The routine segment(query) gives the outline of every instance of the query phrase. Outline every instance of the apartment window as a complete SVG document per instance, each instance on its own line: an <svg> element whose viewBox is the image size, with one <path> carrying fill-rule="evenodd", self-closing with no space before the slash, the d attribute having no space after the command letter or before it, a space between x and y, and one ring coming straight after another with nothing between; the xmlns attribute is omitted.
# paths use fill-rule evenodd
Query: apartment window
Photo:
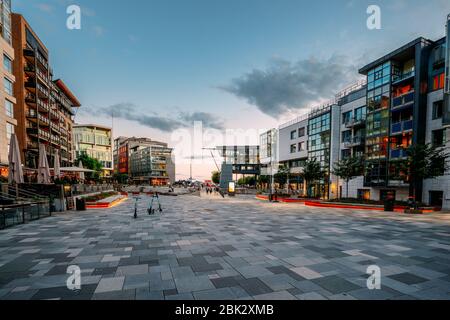
<svg viewBox="0 0 450 320"><path fill-rule="evenodd" d="M300 128L298 132L298 137L300 138L305 136L305 127L301 128Z"/></svg>
<svg viewBox="0 0 450 320"><path fill-rule="evenodd" d="M355 120L359 121L361 120L365 120L366 116L367 109L365 105L364 107L361 107L355 110Z"/></svg>
<svg viewBox="0 0 450 320"><path fill-rule="evenodd" d="M445 138L445 129L440 129L442 130L438 130L432 131L432 142L433 146L439 147L442 146L446 143Z"/></svg>
<svg viewBox="0 0 450 320"><path fill-rule="evenodd" d="M290 146L290 153L296 153L297 152L296 148L296 144L294 144Z"/></svg>
<svg viewBox="0 0 450 320"><path fill-rule="evenodd" d="M443 73L438 75L433 76L433 91L436 90L443 89L445 85L445 74Z"/></svg>
<svg viewBox="0 0 450 320"><path fill-rule="evenodd" d="M350 122L352 116L352 112L350 110L349 112L343 113L343 124L346 124Z"/></svg>
<svg viewBox="0 0 450 320"><path fill-rule="evenodd" d="M13 84L9 79L5 78L4 78L4 88L6 93L11 96L13 95Z"/></svg>
<svg viewBox="0 0 450 320"><path fill-rule="evenodd" d="M432 118L433 120L440 119L443 117L443 101L437 101L433 103L433 113Z"/></svg>
<svg viewBox="0 0 450 320"><path fill-rule="evenodd" d="M291 131L290 136L291 140L295 139L298 137L296 135L297 131L295 130L293 131Z"/></svg>
<svg viewBox="0 0 450 320"><path fill-rule="evenodd" d="M351 142L352 132L353 131L349 130L347 131L343 131L342 134L342 142L344 143Z"/></svg>
<svg viewBox="0 0 450 320"><path fill-rule="evenodd" d="M10 142L12 134L14 134L14 126L11 124L7 122L6 125L6 133L8 148L7 147L8 151L8 155L9 154L9 150Z"/></svg>
<svg viewBox="0 0 450 320"><path fill-rule="evenodd" d="M306 151L305 146L305 142L301 142L298 144L298 148L299 152Z"/></svg>
<svg viewBox="0 0 450 320"><path fill-rule="evenodd" d="M7 116L11 118L14 118L14 107L13 103L6 99L5 100L5 111Z"/></svg>
<svg viewBox="0 0 450 320"><path fill-rule="evenodd" d="M12 73L12 60L6 55L4 55L3 59L3 63L4 69L10 73Z"/></svg>

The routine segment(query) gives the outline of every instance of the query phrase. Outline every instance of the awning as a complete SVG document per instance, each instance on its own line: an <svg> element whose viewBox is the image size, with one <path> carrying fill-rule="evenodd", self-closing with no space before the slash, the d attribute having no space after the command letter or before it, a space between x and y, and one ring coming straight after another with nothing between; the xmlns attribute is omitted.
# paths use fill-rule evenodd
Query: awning
<svg viewBox="0 0 450 320"><path fill-rule="evenodd" d="M65 172L82 173L92 173L96 171L92 170L76 167L61 167L60 170L61 172Z"/></svg>

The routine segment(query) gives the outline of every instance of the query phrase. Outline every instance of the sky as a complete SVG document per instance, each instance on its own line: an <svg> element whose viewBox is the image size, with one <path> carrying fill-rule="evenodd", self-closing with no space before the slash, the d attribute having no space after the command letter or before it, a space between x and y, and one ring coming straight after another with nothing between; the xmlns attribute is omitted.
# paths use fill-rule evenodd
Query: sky
<svg viewBox="0 0 450 320"><path fill-rule="evenodd" d="M12 0L13 12L23 14L50 52L50 60L55 77L63 79L82 103L74 121L78 123L91 123L112 126L114 136L140 136L168 142L175 150L178 180L188 178L190 174L190 163L192 157L194 178L207 179L216 167L209 151L203 150L223 143L258 144L258 135L265 130L276 127L333 98L336 93L361 78L357 69L420 36L434 40L444 37L446 16L450 13L450 0L332 0L127 0ZM78 5L81 9L81 30L70 30L65 26L69 15L65 12L69 5ZM367 9L369 5L378 5L381 10L381 30L368 30L366 22L369 16Z"/></svg>

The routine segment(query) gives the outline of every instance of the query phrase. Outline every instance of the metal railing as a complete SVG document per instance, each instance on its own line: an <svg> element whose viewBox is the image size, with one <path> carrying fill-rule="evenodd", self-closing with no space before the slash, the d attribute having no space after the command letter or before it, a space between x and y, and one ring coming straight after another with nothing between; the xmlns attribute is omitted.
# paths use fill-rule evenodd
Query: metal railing
<svg viewBox="0 0 450 320"><path fill-rule="evenodd" d="M22 203L10 205L0 206L0 229L4 229L20 224L24 224L28 222L51 216L50 205L48 201L41 201L37 202Z"/></svg>

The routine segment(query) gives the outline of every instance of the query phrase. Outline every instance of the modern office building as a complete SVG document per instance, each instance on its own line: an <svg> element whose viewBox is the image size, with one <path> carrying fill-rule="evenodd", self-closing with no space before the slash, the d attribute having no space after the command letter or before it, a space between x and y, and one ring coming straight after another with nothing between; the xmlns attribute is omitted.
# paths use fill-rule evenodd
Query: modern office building
<svg viewBox="0 0 450 320"><path fill-rule="evenodd" d="M163 142L156 141L148 138L124 137L119 137L114 140L114 148L113 152L114 164L114 172L117 174L127 175L130 179L137 181L144 181L158 185L175 181L175 162L173 158L172 149L168 148L168 144ZM157 158L165 157L166 161L165 168L161 165L159 173L164 173L158 176L157 171L158 164L151 161L161 162ZM170 152L170 158L168 155ZM138 153L134 156L132 155Z"/></svg>
<svg viewBox="0 0 450 320"><path fill-rule="evenodd" d="M260 151L261 175L271 175L275 173L277 168L278 162L278 129L272 129L260 135Z"/></svg>
<svg viewBox="0 0 450 320"><path fill-rule="evenodd" d="M314 196L329 199L336 198L338 190L337 180L332 173L332 165L339 160L340 112L340 108L334 101L314 109L307 114L283 125L279 129L279 152L280 164L288 168L290 173L290 177L289 181L291 189L298 190L302 193L306 194L305 184L301 176L305 162L314 159L320 163L325 175L324 179L309 186L311 192Z"/></svg>
<svg viewBox="0 0 450 320"><path fill-rule="evenodd" d="M175 165L172 156L172 149L161 145L153 145L146 147L137 147L132 152L130 158L130 166L131 178L134 182L141 183L148 183L153 186L163 186L171 184L175 182Z"/></svg>
<svg viewBox="0 0 450 320"><path fill-rule="evenodd" d="M2 59L0 66L0 73L3 83L3 88L0 92L0 176L7 177L8 175L8 159L9 145L11 134L14 133L17 122L14 118L14 106L16 102L13 89L15 81L15 77L13 73L13 62L15 58L14 51L12 46L11 27L11 1L0 1L0 59Z"/></svg>
<svg viewBox="0 0 450 320"><path fill-rule="evenodd" d="M75 159L82 154L86 154L91 157L97 159L102 164L103 168L102 177L111 177L113 170L112 136L112 129L108 127L91 124L76 124L73 126L74 146L74 157Z"/></svg>
<svg viewBox="0 0 450 320"><path fill-rule="evenodd" d="M260 176L261 165L260 160L260 146L217 146L216 149L219 153L220 157L222 157L222 163L220 183L220 187L224 189L228 188L228 182L237 181L239 175L244 176L249 175Z"/></svg>
<svg viewBox="0 0 450 320"><path fill-rule="evenodd" d="M49 64L49 53L47 49L25 19L20 14L12 14L12 25L13 45L15 56L13 67L15 76L14 93L17 100L14 110L14 116L17 121L16 131L24 165L29 168L37 168L39 144L44 144L49 158L49 164L53 165L55 153L59 151L62 166L71 166L73 162L72 130L74 113L73 109L80 106L80 102L61 79L53 80L53 72Z"/></svg>

